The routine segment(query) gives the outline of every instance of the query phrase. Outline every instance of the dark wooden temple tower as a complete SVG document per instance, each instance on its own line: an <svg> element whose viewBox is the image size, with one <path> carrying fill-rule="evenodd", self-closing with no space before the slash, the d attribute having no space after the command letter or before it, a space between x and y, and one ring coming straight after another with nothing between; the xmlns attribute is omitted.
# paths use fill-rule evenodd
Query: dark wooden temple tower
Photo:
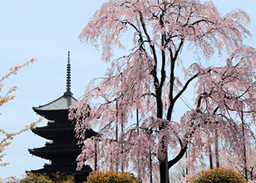
<svg viewBox="0 0 256 183"><path fill-rule="evenodd" d="M75 133L74 131L75 125L72 121L68 120L68 115L69 107L77 101L74 97L70 89L71 84L70 79L70 71L71 67L70 62L70 52L68 52L67 77L67 90L64 95L49 103L38 107L33 107L33 110L38 114L49 120L47 126L41 127L37 127L32 130L34 133L46 139L50 140L50 142L46 142L45 146L40 148L29 149L29 152L34 155L45 159L50 160L51 164L45 164L43 168L38 170L32 170L27 172L34 173L46 174L51 177L52 174L58 172L63 173L67 175L75 174L75 181L78 182L86 181L86 177L93 170L87 165L84 166L81 171L76 171L76 159L81 151L81 147L77 145L77 141L78 141L75 137ZM89 138L97 134L92 130L88 130L86 135L88 139Z"/></svg>

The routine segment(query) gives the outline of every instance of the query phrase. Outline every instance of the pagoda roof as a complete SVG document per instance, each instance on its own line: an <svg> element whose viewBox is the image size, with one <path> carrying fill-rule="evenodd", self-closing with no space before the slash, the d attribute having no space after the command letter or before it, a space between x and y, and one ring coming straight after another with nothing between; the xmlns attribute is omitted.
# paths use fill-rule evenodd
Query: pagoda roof
<svg viewBox="0 0 256 183"><path fill-rule="evenodd" d="M46 126L33 128L32 131L37 132L35 131L40 132L52 132L67 131L74 131L75 125L76 124L62 124L60 125L56 125Z"/></svg>
<svg viewBox="0 0 256 183"><path fill-rule="evenodd" d="M71 95L73 94L64 94L64 95L49 103L38 107L33 107L33 109L35 112L40 111L46 111L63 110L69 110L69 107L74 104L74 103L78 101Z"/></svg>
<svg viewBox="0 0 256 183"><path fill-rule="evenodd" d="M39 153L64 153L68 152L81 151L81 148L77 145L49 145L50 146L46 146L39 148L29 149L30 152Z"/></svg>
<svg viewBox="0 0 256 183"><path fill-rule="evenodd" d="M71 90L71 71L70 56L70 52L68 52L68 59L67 70L67 74L66 87L67 85L66 91L62 96L44 105L42 105L38 107L33 107L33 110L38 114L45 117L47 119L54 120L58 120L69 119L67 118L69 107L72 105L76 102L77 102L77 99L74 98L72 93Z"/></svg>
<svg viewBox="0 0 256 183"><path fill-rule="evenodd" d="M86 165L80 170L82 171L77 171L76 168L78 166L74 165L76 166L63 167L63 166L58 167L46 166L44 168L36 170L26 171L26 173L40 173L44 174L44 173L48 174L52 174L57 172L69 174L74 174L72 173L79 174L90 173L92 170L90 166Z"/></svg>
<svg viewBox="0 0 256 183"><path fill-rule="evenodd" d="M71 153L72 154L74 153L79 154L81 151L81 147L80 147L77 145L62 145L60 146L54 145L50 146L46 146L39 148L35 148L27 150L32 154L39 157L46 159L51 159L51 156L54 154L67 154Z"/></svg>
<svg viewBox="0 0 256 183"><path fill-rule="evenodd" d="M64 124L60 125L56 125L41 127L37 127L31 130L34 132L34 133L47 139L53 140L53 138L54 134L59 133L75 133L74 131L75 125L67 125ZM92 129L90 129L86 131L85 134L86 137L89 138L98 134Z"/></svg>

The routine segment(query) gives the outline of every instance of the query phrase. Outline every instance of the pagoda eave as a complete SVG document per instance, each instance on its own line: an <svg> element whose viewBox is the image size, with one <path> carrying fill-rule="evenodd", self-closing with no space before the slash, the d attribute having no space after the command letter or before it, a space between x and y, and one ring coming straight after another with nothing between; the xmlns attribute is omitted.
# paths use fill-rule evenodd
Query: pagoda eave
<svg viewBox="0 0 256 183"><path fill-rule="evenodd" d="M49 140L52 140L56 137L53 135L58 134L69 134L73 136L75 136L74 125L69 125L69 127L67 127L55 128L54 126L40 127L39 127L32 129L32 132L39 136L43 137ZM85 132L85 136L88 138L93 137L91 136L95 136L99 133L96 133L94 130L90 129Z"/></svg>
<svg viewBox="0 0 256 183"><path fill-rule="evenodd" d="M81 148L79 146L66 148L61 148L57 149L47 148L47 145L46 147L40 148L29 149L29 152L34 153L61 153L74 152L78 151L79 153L81 150Z"/></svg>
<svg viewBox="0 0 256 183"><path fill-rule="evenodd" d="M61 125L63 126L58 125L58 126L56 125L54 126L48 126L42 127L38 127L31 129L34 131L47 132L51 132L52 134L52 132L67 131L74 131L74 129L75 125L67 125L65 126Z"/></svg>
<svg viewBox="0 0 256 183"><path fill-rule="evenodd" d="M68 109L54 110L43 110L37 107L33 107L33 109L35 112L41 116L45 117L46 119L51 120L62 119L60 118L66 119L68 115Z"/></svg>
<svg viewBox="0 0 256 183"><path fill-rule="evenodd" d="M59 151L43 152L36 152L32 150L29 149L29 152L33 155L44 159L51 160L53 156L54 157L56 155L61 155L61 154L65 155L66 154L70 155L74 155L74 157L77 157L81 151L76 150L72 151L73 150L67 151Z"/></svg>
<svg viewBox="0 0 256 183"><path fill-rule="evenodd" d="M43 137L49 140L53 140L54 139L56 134L72 134L70 135L75 136L74 128L73 126L73 130L72 127L69 129L65 128L61 129L49 129L47 132L47 129L40 129L36 128L32 129L32 132L39 136Z"/></svg>
<svg viewBox="0 0 256 183"><path fill-rule="evenodd" d="M76 170L76 166L64 167L51 167L51 166L36 170L26 171L26 173L30 173L37 174L37 173L42 174L52 174L57 172L69 174L77 174L75 175L84 174L89 174L92 170L90 166L87 165L85 166L81 169L81 171Z"/></svg>

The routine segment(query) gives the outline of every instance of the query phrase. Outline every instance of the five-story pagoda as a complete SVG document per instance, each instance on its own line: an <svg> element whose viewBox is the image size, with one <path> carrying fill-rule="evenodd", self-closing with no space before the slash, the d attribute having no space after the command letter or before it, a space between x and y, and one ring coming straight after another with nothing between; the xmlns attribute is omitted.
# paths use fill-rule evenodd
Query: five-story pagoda
<svg viewBox="0 0 256 183"><path fill-rule="evenodd" d="M46 174L51 177L52 174L58 172L62 174L63 173L66 175L75 175L75 181L78 182L86 181L86 177L93 170L87 165L84 166L81 171L76 171L76 159L81 151L81 147L77 144L78 140L75 138L75 134L74 130L75 126L74 122L70 121L68 118L69 107L77 101L74 97L70 89L71 83L70 71L71 67L70 62L70 52L68 52L67 77L67 90L64 95L49 103L38 107L33 107L33 110L38 114L49 120L47 126L41 127L37 127L32 130L34 133L42 137L51 141L52 142L46 142L45 146L40 148L29 149L29 152L34 155L45 159L50 160L51 164L45 164L43 168L38 170L32 170L27 172L34 173ZM88 130L86 133L87 139L97 134L92 130Z"/></svg>

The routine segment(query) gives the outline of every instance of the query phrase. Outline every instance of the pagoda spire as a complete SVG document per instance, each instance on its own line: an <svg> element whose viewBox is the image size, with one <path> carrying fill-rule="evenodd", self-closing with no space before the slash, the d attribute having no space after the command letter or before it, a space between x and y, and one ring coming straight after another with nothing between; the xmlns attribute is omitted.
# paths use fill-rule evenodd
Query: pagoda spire
<svg viewBox="0 0 256 183"><path fill-rule="evenodd" d="M67 71L66 85L67 89L66 87L66 93L65 91L64 95L72 95L71 88L71 71L70 56L70 51L68 51L68 56Z"/></svg>

